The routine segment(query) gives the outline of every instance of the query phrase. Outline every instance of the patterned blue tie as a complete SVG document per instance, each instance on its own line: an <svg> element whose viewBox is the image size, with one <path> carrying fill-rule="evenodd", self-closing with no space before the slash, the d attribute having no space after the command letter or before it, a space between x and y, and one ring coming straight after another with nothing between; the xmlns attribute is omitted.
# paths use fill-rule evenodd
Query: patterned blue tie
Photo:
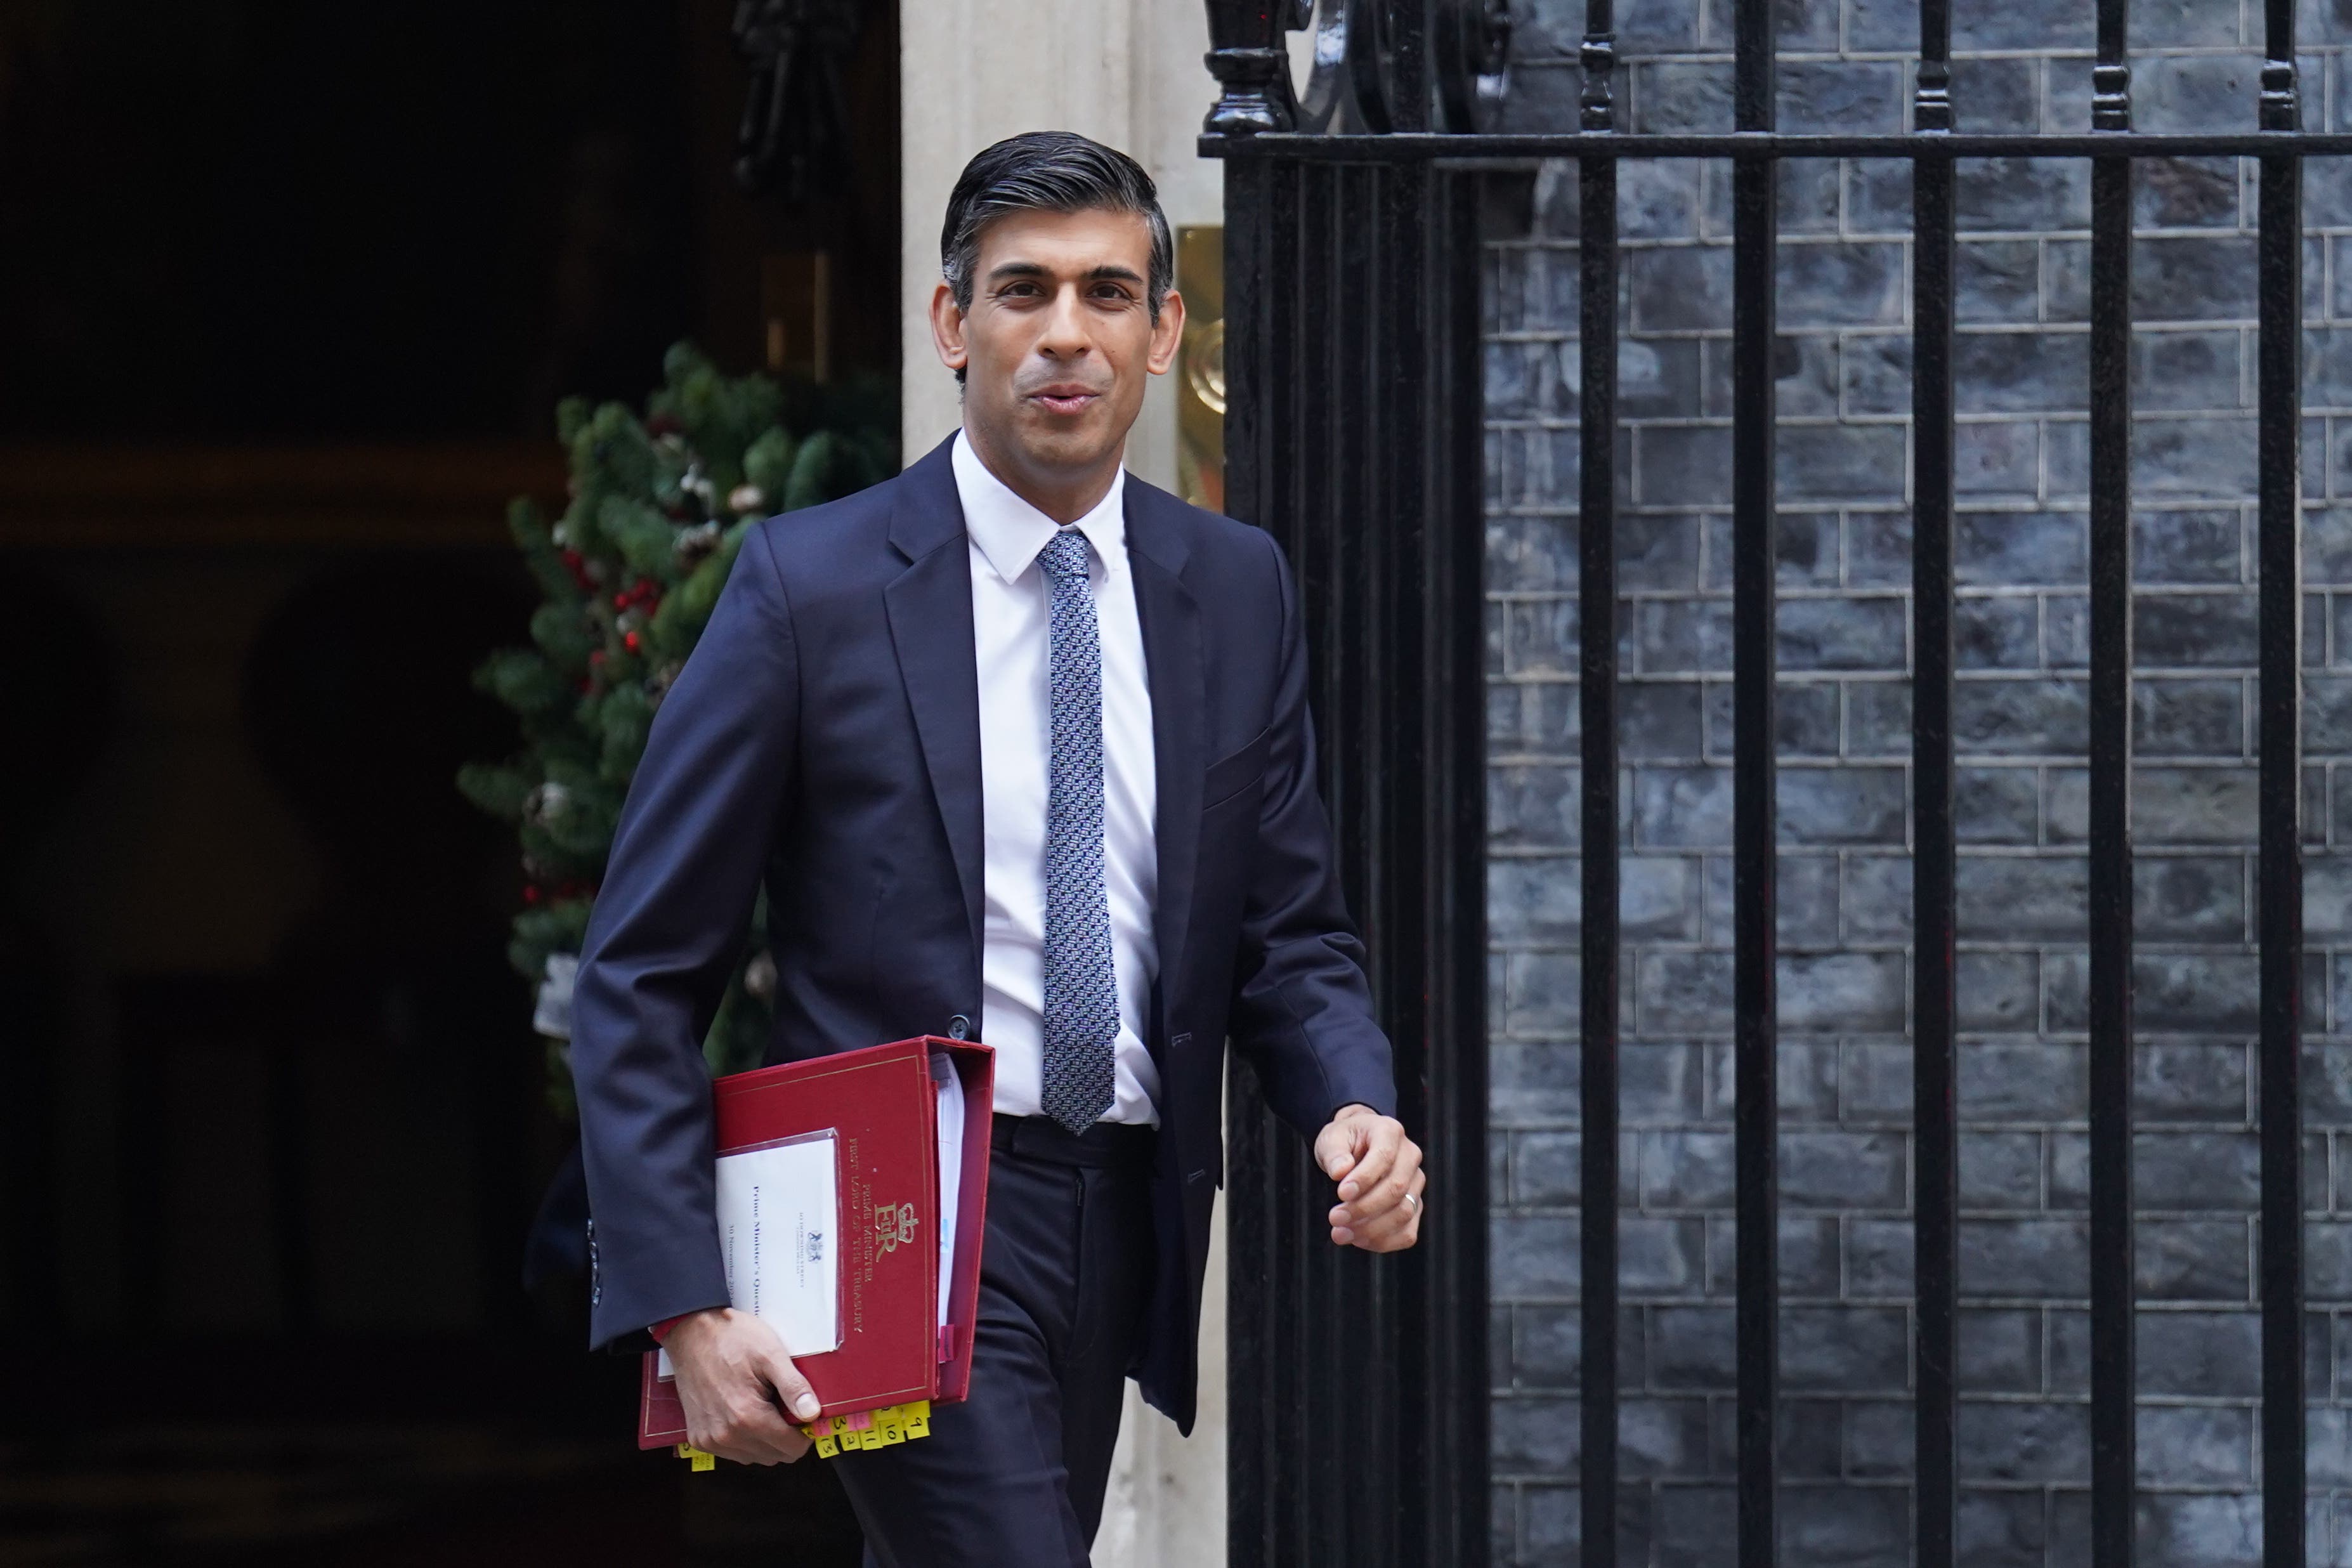
<svg viewBox="0 0 2352 1568"><path fill-rule="evenodd" d="M1062 527L1037 558L1051 584L1049 680L1051 740L1045 858L1042 1110L1073 1132L1082 1132L1111 1108L1114 1091L1113 1058L1118 1014L1105 871L1105 783L1099 636L1088 571L1088 540L1076 527Z"/></svg>

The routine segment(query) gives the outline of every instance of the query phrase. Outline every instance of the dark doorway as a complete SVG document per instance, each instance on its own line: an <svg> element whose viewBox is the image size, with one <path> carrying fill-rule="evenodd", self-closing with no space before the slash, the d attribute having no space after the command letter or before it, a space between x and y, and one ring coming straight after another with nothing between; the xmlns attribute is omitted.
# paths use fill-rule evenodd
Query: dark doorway
<svg viewBox="0 0 2352 1568"><path fill-rule="evenodd" d="M0 685L10 762L0 795L0 1313L20 1353L16 1396L1 1402L0 1552L71 1563L763 1563L789 1542L811 1563L856 1562L856 1531L824 1467L701 1476L633 1446L635 1363L586 1353L583 1286L520 1284L525 1230L571 1136L551 1102L528 990L504 958L520 881L510 834L457 795L457 764L509 749L509 719L470 685L484 655L525 638L534 597L501 521L510 497L561 498L558 397L642 398L672 342L694 340L726 371L808 370L803 344L823 335L835 377L897 374L896 7L867 5L843 80L845 166L794 204L736 188L734 137L748 79L728 0L656 5L502 3L380 12L295 6L17 7L0 26L0 568L13 587L21 671Z"/></svg>

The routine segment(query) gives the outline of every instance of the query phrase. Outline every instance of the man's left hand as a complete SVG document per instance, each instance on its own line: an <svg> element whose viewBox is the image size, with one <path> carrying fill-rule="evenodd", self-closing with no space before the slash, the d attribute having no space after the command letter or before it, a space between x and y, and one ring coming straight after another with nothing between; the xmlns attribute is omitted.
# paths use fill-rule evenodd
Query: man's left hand
<svg viewBox="0 0 2352 1568"><path fill-rule="evenodd" d="M1338 1185L1339 1204L1328 1213L1333 1243L1379 1253L1402 1250L1416 1244L1423 1212L1422 1196L1427 1180L1422 1169L1422 1152L1397 1120L1359 1104L1342 1108L1316 1138L1314 1151L1318 1164Z"/></svg>

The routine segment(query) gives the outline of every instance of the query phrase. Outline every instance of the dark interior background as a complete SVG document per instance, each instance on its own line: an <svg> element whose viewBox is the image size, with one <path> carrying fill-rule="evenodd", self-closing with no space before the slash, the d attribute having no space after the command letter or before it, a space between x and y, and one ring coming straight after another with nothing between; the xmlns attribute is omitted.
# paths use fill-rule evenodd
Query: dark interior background
<svg viewBox="0 0 2352 1568"><path fill-rule="evenodd" d="M457 763L509 747L512 730L467 679L486 651L522 637L533 596L504 539L509 495L562 500L551 408L564 393L640 399L670 342L690 337L735 371L805 344L824 311L836 374L897 374L897 16L872 0L844 71L848 150L806 200L742 194L730 174L748 70L731 45L730 0L429 0L391 8L204 0L170 7L35 0L0 11L0 568L16 634L0 710L0 1316L13 1360L0 1421L0 1559L65 1563L764 1563L789 1539L805 1562L856 1561L854 1533L822 1464L691 1478L673 1457L634 1450L635 1361L587 1354L580 1281L521 1287L523 1238L570 1132L548 1109L529 992L501 952L520 883L509 835L455 794ZM814 253L829 257L830 297L811 286Z"/></svg>

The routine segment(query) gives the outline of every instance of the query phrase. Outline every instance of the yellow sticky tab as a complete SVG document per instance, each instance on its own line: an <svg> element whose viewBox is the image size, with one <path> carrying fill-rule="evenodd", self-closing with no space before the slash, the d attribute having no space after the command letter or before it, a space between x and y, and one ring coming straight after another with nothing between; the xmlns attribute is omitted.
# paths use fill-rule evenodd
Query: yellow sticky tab
<svg viewBox="0 0 2352 1568"><path fill-rule="evenodd" d="M929 1424L930 1404L927 1399L876 1408L870 1411L822 1417L799 1428L810 1437L819 1458L832 1458L845 1451L875 1451L931 1435Z"/></svg>
<svg viewBox="0 0 2352 1568"><path fill-rule="evenodd" d="M691 1457L691 1472L709 1471L715 1468L715 1456L709 1453L697 1450Z"/></svg>

